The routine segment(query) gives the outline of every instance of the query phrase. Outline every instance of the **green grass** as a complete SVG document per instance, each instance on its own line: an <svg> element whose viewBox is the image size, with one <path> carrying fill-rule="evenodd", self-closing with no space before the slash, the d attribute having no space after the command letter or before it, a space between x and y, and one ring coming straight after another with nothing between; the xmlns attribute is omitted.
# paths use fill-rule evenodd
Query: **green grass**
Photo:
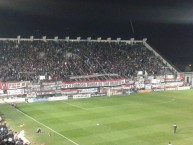
<svg viewBox="0 0 193 145"><path fill-rule="evenodd" d="M170 140L173 145L192 145L193 143L193 99L193 90L186 91L173 91L139 94L108 97L100 97L88 99L74 100L41 103L23 104L18 104L18 108L25 113L43 124L40 124L8 105L0 105L0 113L3 113L8 125L15 130L22 130L19 125L24 123L25 125L24 129L27 137L32 143L34 145L44 143L47 145L73 145L75 144L59 135L62 135L70 139L80 145L167 145ZM172 126L175 122L178 126L176 135L173 134ZM42 127L43 133L37 135L35 132L38 127ZM56 133L48 129L47 127L52 129L58 133ZM52 135L51 137L47 136L49 131ZM98 122L100 125L96 125Z"/></svg>

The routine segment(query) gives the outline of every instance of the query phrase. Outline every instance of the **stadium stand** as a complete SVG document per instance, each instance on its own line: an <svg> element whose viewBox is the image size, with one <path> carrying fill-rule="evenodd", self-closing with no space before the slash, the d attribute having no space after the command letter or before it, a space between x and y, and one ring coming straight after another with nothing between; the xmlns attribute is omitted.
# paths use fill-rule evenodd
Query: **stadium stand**
<svg viewBox="0 0 193 145"><path fill-rule="evenodd" d="M141 43L137 43L131 44L124 42L92 42L86 41L82 42L62 41L39 41L41 40L33 41L20 41L0 40L0 81L37 81L39 76L43 75L47 80L49 79L53 81L61 80L62 81L70 81L72 76L85 76L95 74L105 74L97 77L82 78L82 79L95 80L101 80L117 78L131 78L135 75L137 71L141 71L146 72L150 75L160 75L165 73L164 69L166 66L159 57L155 55L152 51L148 49ZM114 76L106 74L108 74L118 74Z"/></svg>
<svg viewBox="0 0 193 145"><path fill-rule="evenodd" d="M19 137L19 133L15 132L9 128L7 127L6 123L1 116L0 119L1 117L0 122L0 145L28 145L29 143L22 141L24 140Z"/></svg>
<svg viewBox="0 0 193 145"><path fill-rule="evenodd" d="M189 89L191 88L184 83L184 75L180 73L177 74L177 70L172 66L152 48L146 43L146 39L141 41L127 40L103 40L99 39L95 40L65 39L46 39L46 36L41 39L33 39L33 36L28 39L21 39L18 37L17 39L13 38L0 38L0 103L6 103L11 104L15 108L15 104L23 102L27 103L53 101L62 100L86 98L124 94L139 93L143 93L155 91L176 90L182 90ZM9 129L2 121L0 125L0 144L5 145L18 145L30 142L24 138L18 137L18 134Z"/></svg>

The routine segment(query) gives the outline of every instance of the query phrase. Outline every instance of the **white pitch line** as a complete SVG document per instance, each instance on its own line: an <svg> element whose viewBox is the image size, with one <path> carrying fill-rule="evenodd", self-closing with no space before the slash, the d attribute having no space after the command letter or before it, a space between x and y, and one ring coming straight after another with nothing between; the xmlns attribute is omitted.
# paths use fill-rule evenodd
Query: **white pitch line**
<svg viewBox="0 0 193 145"><path fill-rule="evenodd" d="M154 102L150 103L150 105L153 104L165 104L170 103L175 101L177 99L172 99L168 101L166 101ZM109 105L107 106L95 107L87 109L86 110L94 109L103 108L111 107L113 106ZM124 104L114 105L113 107L120 106L127 106L130 104L128 103L129 104L126 103ZM139 104L137 105L141 105L143 104ZM85 108L84 107L84 109L85 109Z"/></svg>
<svg viewBox="0 0 193 145"><path fill-rule="evenodd" d="M80 145L77 143L65 136L52 129L44 124L38 121L32 117L23 112L18 109L16 109L17 111L21 113L27 117L31 119L37 123L45 127L58 135L69 141L75 145Z"/></svg>
<svg viewBox="0 0 193 145"><path fill-rule="evenodd" d="M172 99L168 101L162 101L164 102L160 101L162 102L156 102L151 104L165 104L170 103L175 101L175 99Z"/></svg>
<svg viewBox="0 0 193 145"><path fill-rule="evenodd" d="M79 108L85 110L89 110L78 105L73 105L75 104L68 103L64 101L64 103L74 107Z"/></svg>

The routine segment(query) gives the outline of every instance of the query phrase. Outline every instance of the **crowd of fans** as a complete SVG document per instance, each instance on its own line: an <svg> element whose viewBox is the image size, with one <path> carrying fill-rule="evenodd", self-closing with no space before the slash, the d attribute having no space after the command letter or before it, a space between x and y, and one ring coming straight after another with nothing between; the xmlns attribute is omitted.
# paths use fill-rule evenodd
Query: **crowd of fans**
<svg viewBox="0 0 193 145"><path fill-rule="evenodd" d="M75 42L57 41L59 42L51 41L33 41L20 41L20 44L16 41L0 41L0 81L21 81L23 80L36 81L40 75L44 75L46 79L56 80L69 81L70 76L78 76L95 74L117 74L122 77L129 78L135 75L136 71L141 71L146 72L150 75L158 75L161 73L163 73L164 65L159 58L154 55L152 51L148 50L144 45L136 43L132 45L124 42L117 43L111 42ZM98 79L108 79L108 75L106 77L102 77Z"/></svg>
<svg viewBox="0 0 193 145"><path fill-rule="evenodd" d="M3 120L1 116L0 117L0 145L28 145L24 143L22 139L18 137L18 133L13 131L14 130L9 129L6 124L4 120Z"/></svg>

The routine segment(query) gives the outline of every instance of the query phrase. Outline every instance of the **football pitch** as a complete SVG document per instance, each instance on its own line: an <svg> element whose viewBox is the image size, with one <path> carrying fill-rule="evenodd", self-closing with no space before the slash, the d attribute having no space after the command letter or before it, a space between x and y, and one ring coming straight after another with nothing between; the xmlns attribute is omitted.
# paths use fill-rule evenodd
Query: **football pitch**
<svg viewBox="0 0 193 145"><path fill-rule="evenodd" d="M187 91L173 91L159 92L140 94L125 95L106 97L100 97L85 99L63 101L38 103L22 104L17 105L18 110L13 108L10 106L5 104L0 106L0 114L4 114L3 116L9 126L13 129L19 131L24 130L26 138L31 141L31 145L39 145L43 143L46 145L167 145L169 141L174 145L193 145L193 90L189 90ZM175 122L178 126L176 135L173 133L173 129L172 127ZM37 128L42 128L42 133L36 133ZM25 124L22 128L18 126ZM49 132L51 136L48 135Z"/></svg>

